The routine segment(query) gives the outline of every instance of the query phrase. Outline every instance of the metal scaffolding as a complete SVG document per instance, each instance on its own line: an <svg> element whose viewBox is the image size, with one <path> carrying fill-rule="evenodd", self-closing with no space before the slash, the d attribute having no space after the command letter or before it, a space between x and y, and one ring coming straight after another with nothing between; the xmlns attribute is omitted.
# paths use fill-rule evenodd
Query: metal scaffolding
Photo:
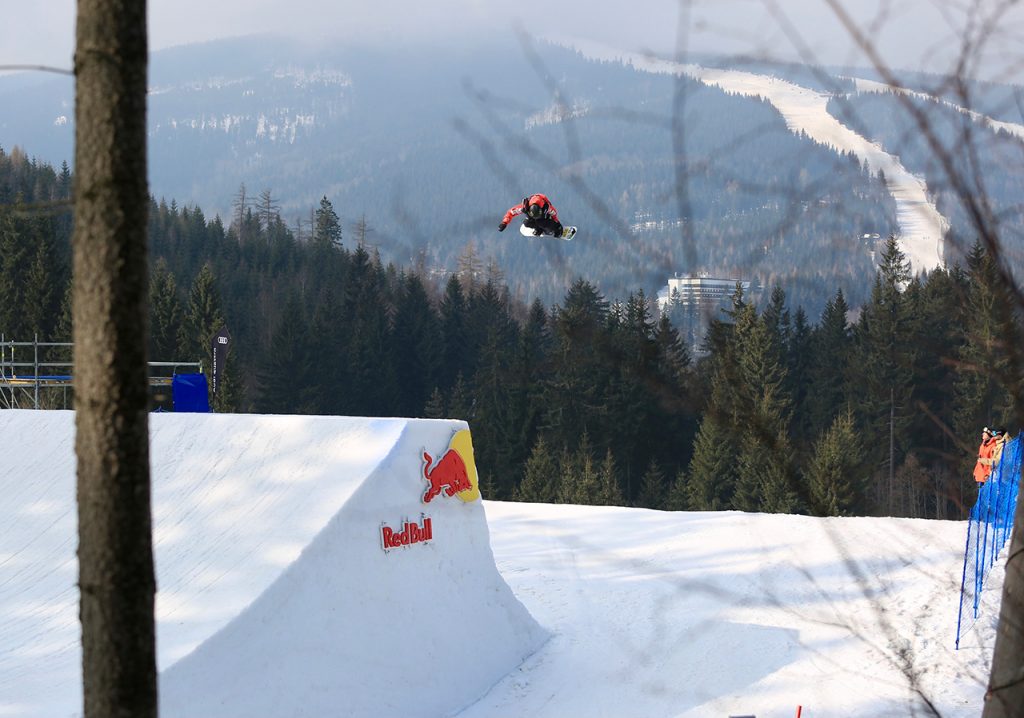
<svg viewBox="0 0 1024 718"><path fill-rule="evenodd" d="M62 408L68 408L68 390L74 387L73 366L71 356L73 344L64 342L40 342L37 334L31 342L7 341L4 335L0 333L0 409L40 408L41 391L60 391ZM155 361L148 362L150 387L170 386L174 376L181 368L202 372L202 362ZM68 358L61 358L62 353Z"/></svg>

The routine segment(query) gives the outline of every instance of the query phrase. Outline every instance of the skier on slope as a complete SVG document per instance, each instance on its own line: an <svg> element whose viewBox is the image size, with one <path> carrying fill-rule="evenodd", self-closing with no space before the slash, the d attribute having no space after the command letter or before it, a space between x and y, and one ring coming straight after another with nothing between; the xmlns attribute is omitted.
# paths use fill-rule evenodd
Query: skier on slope
<svg viewBox="0 0 1024 718"><path fill-rule="evenodd" d="M512 219L519 214L526 214L524 225L533 230L534 236L549 235L560 238L563 234L563 225L558 221L557 211L548 198L542 194L534 194L524 199L523 202L512 207L506 212L498 228L499 232L504 230Z"/></svg>

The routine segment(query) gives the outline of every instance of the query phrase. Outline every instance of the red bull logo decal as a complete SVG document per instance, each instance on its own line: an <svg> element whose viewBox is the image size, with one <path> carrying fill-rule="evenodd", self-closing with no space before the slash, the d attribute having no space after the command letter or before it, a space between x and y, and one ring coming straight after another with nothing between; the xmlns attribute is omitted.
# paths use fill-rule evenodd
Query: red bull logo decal
<svg viewBox="0 0 1024 718"><path fill-rule="evenodd" d="M472 502L480 497L478 478L469 429L463 429L454 434L446 451L435 461L427 451L423 452L423 475L427 485L422 498L422 503L429 503L435 498L443 494L448 497L454 496L465 502Z"/></svg>
<svg viewBox="0 0 1024 718"><path fill-rule="evenodd" d="M401 531L396 531L382 523L381 532L382 546L385 552L395 548L426 542L432 540L432 526L431 519L427 517L422 517L419 524L404 520Z"/></svg>

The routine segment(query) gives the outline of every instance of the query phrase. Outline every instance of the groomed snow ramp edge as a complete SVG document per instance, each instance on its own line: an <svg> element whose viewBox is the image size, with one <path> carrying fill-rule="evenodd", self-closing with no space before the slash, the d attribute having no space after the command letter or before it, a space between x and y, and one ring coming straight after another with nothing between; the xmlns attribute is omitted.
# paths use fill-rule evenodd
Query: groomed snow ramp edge
<svg viewBox="0 0 1024 718"><path fill-rule="evenodd" d="M467 424L449 420L403 420L404 426L389 452L357 486L310 544L253 603L160 675L160 714L166 718L205 716L251 718L255 716L441 716L455 713L474 702L541 645L548 636L513 595L495 567L486 519L478 490L467 490L457 470L460 458L476 479ZM461 490L448 497L448 484L426 504L427 470L436 471ZM281 471L294 462L283 461Z"/></svg>

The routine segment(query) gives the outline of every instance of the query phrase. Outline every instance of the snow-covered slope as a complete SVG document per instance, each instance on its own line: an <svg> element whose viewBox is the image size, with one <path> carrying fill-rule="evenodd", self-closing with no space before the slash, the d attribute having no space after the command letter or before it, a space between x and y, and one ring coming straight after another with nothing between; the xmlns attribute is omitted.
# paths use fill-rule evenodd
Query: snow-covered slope
<svg viewBox="0 0 1024 718"><path fill-rule="evenodd" d="M940 715L947 718L979 716L991 658L1003 567L996 568L984 592L982 615L957 652L954 648L966 522L878 518L820 518L735 512L679 513L608 507L555 506L489 502L486 506L498 568L536 619L555 634L553 639L459 718L584 716L709 718L735 715L791 718L802 705L804 718L894 717Z"/></svg>
<svg viewBox="0 0 1024 718"><path fill-rule="evenodd" d="M495 568L481 502L441 496L424 506L424 451L438 461L464 422L393 419L156 414L151 416L151 458L153 478L161 712L162 716L443 715L468 705L546 640L547 636L514 597ZM0 715L64 716L77 714L80 703L73 425L71 412L0 411L0 433L9 444L0 456L0 624ZM383 550L382 529L401 532L407 519L423 527L431 520L432 541Z"/></svg>
<svg viewBox="0 0 1024 718"><path fill-rule="evenodd" d="M311 417L153 415L152 432L162 716L430 716L551 718L582 715L624 717L757 715L821 717L934 715L954 718L980 715L1003 573L997 566L983 595L982 619L953 650L966 523L882 518L823 519L780 515L657 512L638 509L461 501L443 497L422 505L424 450L437 462L462 422ZM72 414L63 412L0 411L0 493L0 716L71 716L80 705ZM432 542L383 551L381 527L421 521L420 511L432 518Z"/></svg>

